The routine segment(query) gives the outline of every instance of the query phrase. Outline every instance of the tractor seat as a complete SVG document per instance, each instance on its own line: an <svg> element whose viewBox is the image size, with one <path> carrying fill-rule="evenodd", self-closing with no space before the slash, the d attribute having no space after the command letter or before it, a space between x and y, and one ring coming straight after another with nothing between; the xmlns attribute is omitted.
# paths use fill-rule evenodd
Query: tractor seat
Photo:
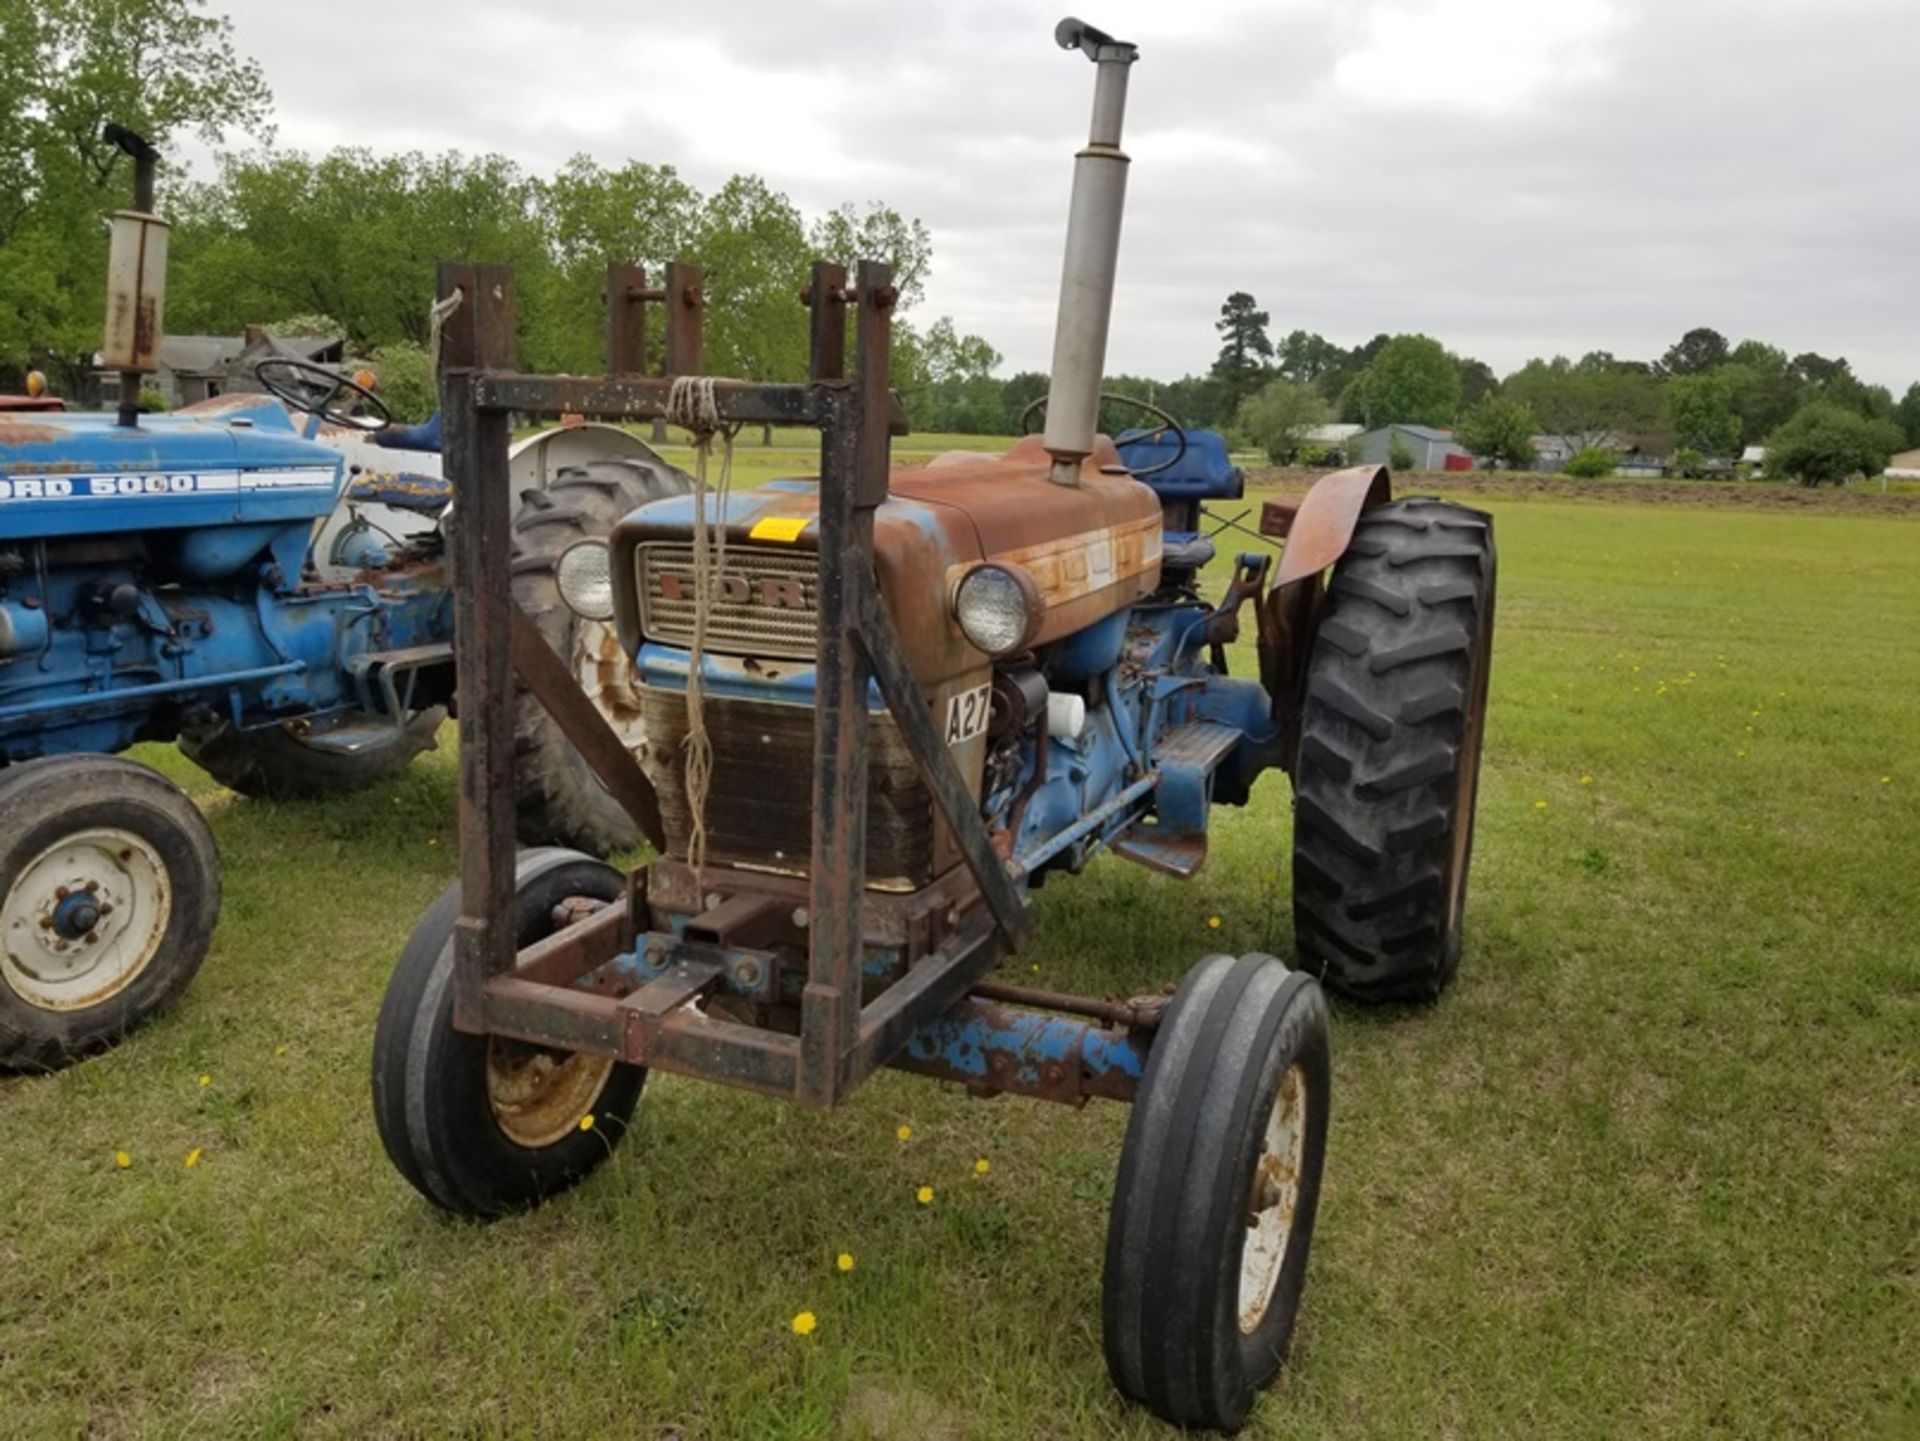
<svg viewBox="0 0 1920 1441"><path fill-rule="evenodd" d="M410 472L369 472L358 474L348 485L346 498L352 503L381 504L402 510L431 515L440 513L453 500L453 486L449 479Z"/></svg>

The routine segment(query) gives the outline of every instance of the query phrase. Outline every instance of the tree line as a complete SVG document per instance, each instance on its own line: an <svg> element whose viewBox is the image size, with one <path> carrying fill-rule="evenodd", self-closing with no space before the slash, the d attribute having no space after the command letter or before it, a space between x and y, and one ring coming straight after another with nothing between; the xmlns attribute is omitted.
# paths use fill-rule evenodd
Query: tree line
<svg viewBox="0 0 1920 1441"><path fill-rule="evenodd" d="M1816 484L1880 470L1894 451L1920 444L1920 381L1900 396L1856 376L1847 360L1806 352L1794 355L1758 339L1732 343L1712 327L1690 329L1655 361L1625 360L1605 351L1530 360L1503 380L1478 359L1454 354L1429 335L1383 335L1347 350L1315 334L1295 329L1276 345L1267 334L1269 317L1245 291L1228 296L1217 323L1223 344L1208 378L1193 382L1217 422L1229 422L1281 464L1302 458L1314 428L1336 420L1366 425L1417 424L1452 429L1462 447L1492 464L1524 469L1536 464L1535 436L1555 435L1574 453L1568 469L1607 474L1627 449L1669 458L1681 474L1698 475L1732 462L1747 446L1766 446L1770 469Z"/></svg>

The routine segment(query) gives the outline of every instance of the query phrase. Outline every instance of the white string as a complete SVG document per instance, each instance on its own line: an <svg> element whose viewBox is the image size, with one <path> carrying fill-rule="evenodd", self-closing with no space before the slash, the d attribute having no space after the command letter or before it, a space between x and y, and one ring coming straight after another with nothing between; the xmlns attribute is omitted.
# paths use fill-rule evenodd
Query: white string
<svg viewBox="0 0 1920 1441"><path fill-rule="evenodd" d="M434 302L430 308L428 320L429 326L428 353L431 375L438 378L442 331L444 324L460 307L464 299L462 288L456 288L446 297Z"/></svg>
<svg viewBox="0 0 1920 1441"><path fill-rule="evenodd" d="M738 427L721 423L713 377L683 376L674 378L669 391L666 420L692 432L696 454L692 548L693 560L694 615L686 696L687 714L685 773L690 820L688 859L695 873L696 885L704 892L704 865L706 853L706 806L712 775L712 745L704 721L703 662L709 616L717 579L723 572L726 543L726 518L733 460L733 440ZM716 492L716 526L710 528L707 509L707 476L712 439L717 433L722 439L722 461Z"/></svg>

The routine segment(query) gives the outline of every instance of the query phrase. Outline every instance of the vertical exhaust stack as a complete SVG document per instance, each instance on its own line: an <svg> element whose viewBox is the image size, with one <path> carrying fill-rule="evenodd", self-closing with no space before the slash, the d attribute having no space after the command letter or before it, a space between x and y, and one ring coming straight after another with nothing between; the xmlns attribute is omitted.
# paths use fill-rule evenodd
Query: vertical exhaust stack
<svg viewBox="0 0 1920 1441"><path fill-rule="evenodd" d="M140 379L157 368L162 336L169 224L153 213L158 152L147 140L116 124L107 124L102 137L133 158L136 167L131 208L110 214L110 249L107 280L107 305L102 354L103 366L120 371L119 425L131 428L137 424Z"/></svg>
<svg viewBox="0 0 1920 1441"><path fill-rule="evenodd" d="M1063 49L1082 51L1097 67L1089 144L1076 155L1043 446L1053 458L1049 478L1057 484L1077 485L1081 460L1092 453L1114 288L1129 159L1119 148L1130 67L1138 57L1137 48L1070 17L1059 23L1054 38Z"/></svg>

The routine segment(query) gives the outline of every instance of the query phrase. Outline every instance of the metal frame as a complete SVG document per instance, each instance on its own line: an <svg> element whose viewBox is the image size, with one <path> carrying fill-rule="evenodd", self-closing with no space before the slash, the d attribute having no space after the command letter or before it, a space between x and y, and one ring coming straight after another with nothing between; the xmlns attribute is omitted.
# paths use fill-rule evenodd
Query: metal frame
<svg viewBox="0 0 1920 1441"><path fill-rule="evenodd" d="M807 970L797 1036L734 1022L691 1004L758 954L704 941L648 935L647 870L634 872L629 906L607 908L520 952L514 929L515 824L512 723L516 674L656 847L665 850L658 799L643 772L503 585L510 548L507 449L512 416L638 421L666 417L671 380L634 374L644 354L636 312L647 299L667 301L669 373L698 373L702 297L697 267L670 266L664 294L646 292L635 267L609 271L609 368L621 372L597 379L515 373L513 280L502 267L442 265L439 295L464 294L442 337L446 467L458 487L452 542L459 686L461 913L455 925L454 1025L463 1031L501 1034L780 1094L812 1108L829 1108L932 1023L965 1015L967 996L1003 953L1026 939L1029 905L993 845L959 768L941 742L874 579L873 510L887 498L892 403L888 381L891 312L896 296L888 266L862 261L852 288L840 266L816 264L808 292L813 378L804 385L718 381L714 400L723 422L811 426L821 433L816 698ZM868 684L877 684L964 859L975 891L949 911L940 943L872 1001L862 1004ZM643 944L661 955L650 980L617 994L612 962ZM1084 1100L1074 1076L992 1086ZM847 309L857 332L855 374L842 374ZM1069 1022L1121 1046L1127 1035ZM914 1068L958 1075L923 1057Z"/></svg>

